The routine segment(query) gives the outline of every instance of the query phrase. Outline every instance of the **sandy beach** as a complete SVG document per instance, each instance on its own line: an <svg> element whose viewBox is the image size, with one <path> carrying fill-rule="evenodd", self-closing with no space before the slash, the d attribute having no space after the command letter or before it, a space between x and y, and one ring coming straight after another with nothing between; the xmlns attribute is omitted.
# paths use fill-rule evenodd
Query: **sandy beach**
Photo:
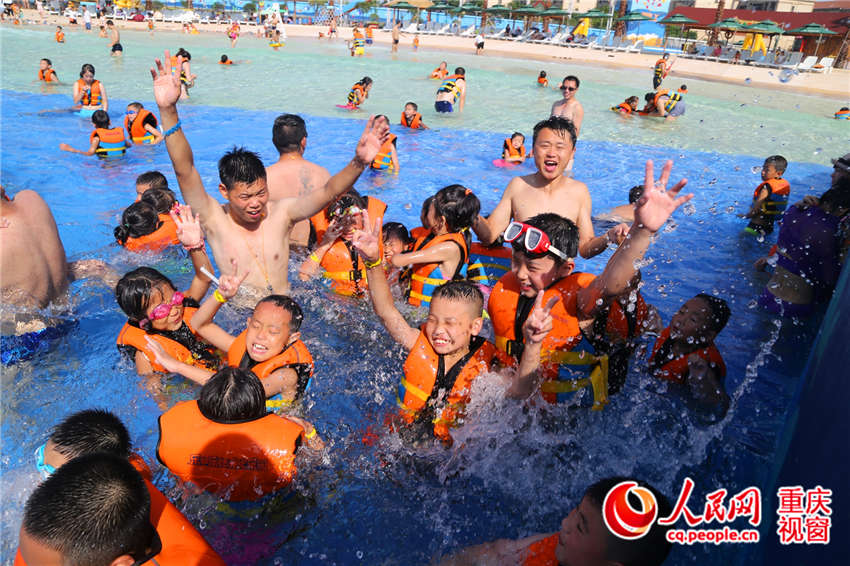
<svg viewBox="0 0 850 566"><path fill-rule="evenodd" d="M756 87L819 95L846 101L850 92L850 70L834 69L829 73L800 72L791 83L782 83L779 79L780 70L760 67L679 58L669 76L738 84L746 83ZM610 52L589 48L576 48L492 39L486 39L483 57L508 57L520 59L572 61L581 64L619 68L651 69L658 58L657 54ZM473 39L469 37L420 35L419 50L474 53ZM327 32L327 26L308 25L285 25L287 37L318 39L319 32ZM40 18L35 10L23 10L24 25L54 26L59 25L73 28L66 17L51 15L46 16L46 24L38 23ZM199 32L223 34L229 26L223 23L195 24ZM147 22L115 21L119 29L147 31ZM375 30L374 41L380 44L391 44L390 31ZM177 31L182 30L182 24L156 21L155 29ZM338 38L330 41L342 42L352 37L352 28L340 27L338 31ZM409 49L413 38L413 34L402 34L401 49ZM256 34L257 26L243 26L242 34Z"/></svg>

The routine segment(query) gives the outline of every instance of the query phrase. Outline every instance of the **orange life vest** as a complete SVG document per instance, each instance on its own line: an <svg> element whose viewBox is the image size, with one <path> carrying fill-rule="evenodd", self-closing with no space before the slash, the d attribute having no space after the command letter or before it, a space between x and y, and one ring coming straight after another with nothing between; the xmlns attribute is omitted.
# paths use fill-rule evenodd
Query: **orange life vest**
<svg viewBox="0 0 850 566"><path fill-rule="evenodd" d="M410 123L407 122L406 115L402 112L400 121L400 125L413 129L417 129L421 127L421 114L417 112L410 121Z"/></svg>
<svg viewBox="0 0 850 566"><path fill-rule="evenodd" d="M537 82L540 86L546 87L549 83L548 78L544 77L538 77Z"/></svg>
<svg viewBox="0 0 850 566"><path fill-rule="evenodd" d="M146 356L154 371L163 373L168 371L158 363L145 338L149 337L160 344L167 353L179 361L198 367L213 370L218 368L210 367L202 360L196 357L181 343L156 333L149 334L139 327L131 325L127 322L120 331L116 341L117 346L130 346L142 352ZM196 308L184 307L183 320L189 327L193 334L197 334L190 324L192 315L196 312Z"/></svg>
<svg viewBox="0 0 850 566"><path fill-rule="evenodd" d="M58 82L58 79L54 70L50 68L44 70L39 69L38 74L38 80L46 82Z"/></svg>
<svg viewBox="0 0 850 566"><path fill-rule="evenodd" d="M625 310L621 304L617 301L612 301L606 321L606 334L611 337L624 342L631 340L641 333L641 325L645 322L649 312L648 307L642 295L638 291L633 310L629 312Z"/></svg>
<svg viewBox="0 0 850 566"><path fill-rule="evenodd" d="M360 105L365 99L366 95L365 89L362 84L356 83L352 87L348 95L347 100L349 105L356 107Z"/></svg>
<svg viewBox="0 0 850 566"><path fill-rule="evenodd" d="M431 73L430 78L437 79L443 79L448 76L448 72L449 73L447 69L442 70L439 68L437 68Z"/></svg>
<svg viewBox="0 0 850 566"><path fill-rule="evenodd" d="M657 104L660 97L665 96L669 96L669 91L664 89L660 90L658 90L655 94L652 105L653 105L653 109L657 109Z"/></svg>
<svg viewBox="0 0 850 566"><path fill-rule="evenodd" d="M773 216L780 215L787 207L790 194L790 185L788 181L784 179L768 179L757 186L754 192L753 199L757 199L762 189L768 190L768 194L767 199L761 204L761 212L766 215Z"/></svg>
<svg viewBox="0 0 850 566"><path fill-rule="evenodd" d="M173 245L178 245L180 242L177 236L177 226L168 214L158 214L159 219L162 223L158 229L149 234L135 238L128 238L123 247L129 251L136 252L160 252L166 248Z"/></svg>
<svg viewBox="0 0 850 566"><path fill-rule="evenodd" d="M659 59L655 64L654 71L654 75L661 78L665 78L668 74L668 70L665 59Z"/></svg>
<svg viewBox="0 0 850 566"><path fill-rule="evenodd" d="M250 370L262 380L268 377L275 371L282 368L293 368L299 375L299 381L296 399L301 396L306 389L313 372L313 359L306 345L301 340L297 340L285 347L283 351L270 359L251 366ZM241 367L247 355L246 338L247 331L243 331L233 342L227 354L227 364L232 367ZM301 384L301 375L305 375L306 379Z"/></svg>
<svg viewBox="0 0 850 566"><path fill-rule="evenodd" d="M505 139L504 145L504 149L508 151L510 157L524 157L526 153L524 144L519 147L521 148L515 148L512 143L512 141L509 137L509 139Z"/></svg>
<svg viewBox="0 0 850 566"><path fill-rule="evenodd" d="M486 246L478 242L472 242L470 249L470 259L466 277L471 281L491 287L497 283L505 274L511 271L512 249L507 246Z"/></svg>
<svg viewBox="0 0 850 566"><path fill-rule="evenodd" d="M394 134L389 134L387 140L382 145L370 166L374 169L383 170L389 170L393 169L392 157L391 153L395 145L396 137Z"/></svg>
<svg viewBox="0 0 850 566"><path fill-rule="evenodd" d="M632 108L628 103L624 102L622 102L617 106L612 108L613 111L618 112L622 111L626 113L626 114L630 114L633 112Z"/></svg>
<svg viewBox="0 0 850 566"><path fill-rule="evenodd" d="M531 544L526 550L525 558L522 563L523 566L558 566L558 561L554 554L558 543L559 532L547 537L541 539Z"/></svg>
<svg viewBox="0 0 850 566"><path fill-rule="evenodd" d="M412 265L411 284L408 300L409 304L416 306L426 303L430 303L432 294L437 287L448 281L465 278L467 271L467 265L469 254L466 241L463 234L459 232L453 232L431 238L431 234L417 239L414 245L414 251L419 251L447 241L453 242L459 246L462 255L454 274L442 274L439 263L427 263Z"/></svg>
<svg viewBox="0 0 850 566"><path fill-rule="evenodd" d="M399 386L397 396L397 403L401 410L402 418L408 423L414 422L429 401L433 403L437 401L438 390L447 390L444 406L434 413L432 420L434 435L447 444L452 444L450 429L457 426L462 421L464 408L468 401L472 382L481 374L489 371L495 358L509 366L510 360L499 353L495 346L481 337L473 337L470 346L470 353L451 368L442 367L441 356L436 353L426 336L423 325L419 335L403 366L404 374Z"/></svg>
<svg viewBox="0 0 850 566"><path fill-rule="evenodd" d="M82 92L82 96L80 102L83 106L97 106L101 105L101 94L100 83L98 80L94 80L90 86L86 85L84 80L81 78L75 82L79 85ZM89 86L89 92L85 92L83 89L88 86Z"/></svg>
<svg viewBox="0 0 850 566"><path fill-rule="evenodd" d="M128 117L125 116L124 125L128 134L134 143L151 143L155 137L145 129L145 118L150 115L153 119L153 127L156 128L158 124L156 117L146 109L142 108L138 112L135 120L131 124Z"/></svg>
<svg viewBox="0 0 850 566"><path fill-rule="evenodd" d="M289 485L297 473L294 462L295 454L304 431L301 426L290 420L274 414L268 414L250 421L229 424L212 421L202 414L196 401L180 402L159 417L160 436L157 448L158 459L184 482L190 482L229 501L257 500Z"/></svg>
<svg viewBox="0 0 850 566"><path fill-rule="evenodd" d="M680 384L684 384L686 378L689 373L688 358L691 354L696 354L701 358L707 361L712 368L719 371L721 380L726 376L726 367L723 359L718 349L712 344L705 348L693 351L665 363L655 362L655 357L665 342L669 339L670 333L669 326L661 333L654 346L650 361L650 368L656 367L652 370L653 376Z"/></svg>
<svg viewBox="0 0 850 566"><path fill-rule="evenodd" d="M96 128L90 135L90 143L97 137L99 141L98 145L94 153L100 157L112 157L124 155L126 151L126 145L124 135L124 130L120 127L108 128Z"/></svg>
<svg viewBox="0 0 850 566"><path fill-rule="evenodd" d="M55 38L56 42L60 43L64 43L65 41L65 36L64 32L58 30L55 34Z"/></svg>
<svg viewBox="0 0 850 566"><path fill-rule="evenodd" d="M362 296L368 287L365 264L354 248L339 238L324 255L320 263L324 270L323 277L330 280L331 289L338 294L346 296ZM379 239L380 257L383 257L383 242Z"/></svg>
<svg viewBox="0 0 850 566"><path fill-rule="evenodd" d="M415 241L421 238L425 238L430 234L430 230L424 227L420 226L421 227L415 227L410 230L410 234L411 238Z"/></svg>
<svg viewBox="0 0 850 566"><path fill-rule="evenodd" d="M371 27L366 27L365 30L365 34L367 38L373 38L373 28Z"/></svg>
<svg viewBox="0 0 850 566"><path fill-rule="evenodd" d="M327 207L314 215L309 220L315 233L317 242L321 242L329 226L330 222L327 215ZM387 206L384 202L371 196L367 198L367 209L371 221L373 222L378 218L384 216Z"/></svg>
<svg viewBox="0 0 850 566"><path fill-rule="evenodd" d="M227 59L229 60L222 62L223 61L219 61L219 64L226 65L231 65L233 64L232 60L231 60Z"/></svg>
<svg viewBox="0 0 850 566"><path fill-rule="evenodd" d="M839 110L834 113L834 117L835 119L844 120L850 120L850 110Z"/></svg>

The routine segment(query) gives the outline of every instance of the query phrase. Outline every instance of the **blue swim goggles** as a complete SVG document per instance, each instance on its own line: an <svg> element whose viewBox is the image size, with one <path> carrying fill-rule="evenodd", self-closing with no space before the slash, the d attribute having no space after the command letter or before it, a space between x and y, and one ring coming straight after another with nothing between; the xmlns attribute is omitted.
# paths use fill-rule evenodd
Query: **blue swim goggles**
<svg viewBox="0 0 850 566"><path fill-rule="evenodd" d="M57 470L53 467L45 462L45 453L46 443L38 448L35 452L36 461L36 465L37 469L44 479L46 479Z"/></svg>

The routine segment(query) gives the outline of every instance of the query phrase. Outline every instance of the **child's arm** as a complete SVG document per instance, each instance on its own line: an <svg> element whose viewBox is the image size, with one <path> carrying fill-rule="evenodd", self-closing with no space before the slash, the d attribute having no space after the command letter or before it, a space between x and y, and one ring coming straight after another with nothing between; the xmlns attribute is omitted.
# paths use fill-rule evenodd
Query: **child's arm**
<svg viewBox="0 0 850 566"><path fill-rule="evenodd" d="M161 143L164 139L162 132L157 128L149 124L145 124L144 129L149 133L154 136L154 139L151 143L151 145L155 145Z"/></svg>
<svg viewBox="0 0 850 566"><path fill-rule="evenodd" d="M341 224L335 217L330 223L323 237L322 241L319 245L302 264L299 270L299 279L306 281L316 276L321 268L321 263L325 255L332 247L341 234L342 230Z"/></svg>
<svg viewBox="0 0 850 566"><path fill-rule="evenodd" d="M65 143L60 143L59 148L61 150L79 154L89 156L94 155L99 144L99 137L95 135L92 139L89 149L85 151L79 150Z"/></svg>
<svg viewBox="0 0 850 566"><path fill-rule="evenodd" d="M200 385L204 385L215 372L184 363L177 360L166 352L158 342L147 335L145 338L151 351L152 351L155 357L155 361L161 365L167 372L179 374ZM141 374L139 366L139 355L142 352L137 352L137 370ZM150 366L143 353L142 355L149 368ZM154 373L152 369L146 373Z"/></svg>
<svg viewBox="0 0 850 566"><path fill-rule="evenodd" d="M203 268L212 273L212 265L206 252L203 232L198 215L193 215L190 205L176 205L169 213L177 228L177 236L184 248L188 251L194 268L195 274L186 295L199 302L209 289L210 279L202 273Z"/></svg>
<svg viewBox="0 0 850 566"><path fill-rule="evenodd" d="M544 292L538 292L533 310L523 325L522 329L525 341L525 345L520 362L518 371L510 387L505 393L508 398L525 399L532 395L539 388L540 376L539 369L541 353L541 345L543 340L552 328L553 324L551 310L560 299L559 296L551 297L545 306L542 303Z"/></svg>
<svg viewBox="0 0 850 566"><path fill-rule="evenodd" d="M449 242L443 242L435 246L431 246L421 250L410 252L395 254L390 261L391 265L395 267L404 267L409 265L439 263L451 262L455 264L461 261L461 252L459 248L455 243Z"/></svg>
<svg viewBox="0 0 850 566"><path fill-rule="evenodd" d="M382 224L381 218L375 219L374 230L359 230L354 233L352 243L366 264L369 290L374 310L393 339L400 344L407 350L412 349L419 335L419 330L410 326L395 306L382 264L379 245ZM367 212L364 211L364 225L368 228L372 226Z"/></svg>
<svg viewBox="0 0 850 566"><path fill-rule="evenodd" d="M606 233L599 236L595 236L591 218L591 210L592 206L590 197L585 186L585 201L580 208L577 218L577 225L579 236L579 254L586 259L592 258L606 250L609 243L615 243L620 244L623 240L628 231L628 225L624 223L619 224L609 229Z"/></svg>
<svg viewBox="0 0 850 566"><path fill-rule="evenodd" d="M487 218L479 215L473 223L473 230L483 244L489 245L499 238L505 230L510 222L512 215L512 187L515 182L522 182L519 177L515 177L509 184L505 190L498 204Z"/></svg>
<svg viewBox="0 0 850 566"><path fill-rule="evenodd" d="M710 408L719 408L725 414L729 406L730 400L717 376L706 360L695 354L691 354L688 358L689 373L687 380L687 386L694 400L701 405Z"/></svg>
<svg viewBox="0 0 850 566"><path fill-rule="evenodd" d="M105 87L103 83L100 83L100 90L102 109L108 113L108 103L107 92Z"/></svg>
<svg viewBox="0 0 850 566"><path fill-rule="evenodd" d="M398 173L400 169L395 143L393 143L390 149L390 153L393 171L394 173Z"/></svg>
<svg viewBox="0 0 850 566"><path fill-rule="evenodd" d="M294 422L299 425L304 429L304 433L303 437L306 441L304 445L310 449L319 451L324 449L325 446L323 442L316 433L316 428L309 422L296 416L287 415L285 418Z"/></svg>
<svg viewBox="0 0 850 566"><path fill-rule="evenodd" d="M81 88L79 83L75 82L73 88L73 99L74 105L79 106L81 105L81 101L83 94L83 89Z"/></svg>
<svg viewBox="0 0 850 566"><path fill-rule="evenodd" d="M768 199L770 195L770 191L766 188L762 188L759 192L757 198L753 202L751 206L749 211L743 216L746 218L751 218L757 215L760 211L764 202Z"/></svg>
<svg viewBox="0 0 850 566"><path fill-rule="evenodd" d="M693 194L678 196L688 180L683 179L670 189L665 191L672 168L672 160L668 160L664 165L661 176L657 184L654 178L653 162L649 160L646 164L645 173L645 193L636 204L634 221L625 240L614 253L608 262L602 274L587 287L578 292L577 305L580 318L590 316L596 308L597 300L620 294L626 290L635 272L635 263L643 257L649 247L652 236L658 231L677 208L693 198Z"/></svg>
<svg viewBox="0 0 850 566"><path fill-rule="evenodd" d="M235 338L221 328L212 321L222 304L237 294L240 285L248 275L249 271L239 276L236 262L234 258L231 263L234 275L221 275L217 292L207 298L192 317L191 324L198 335L217 348L225 352L229 350ZM223 300L218 299L219 294Z"/></svg>

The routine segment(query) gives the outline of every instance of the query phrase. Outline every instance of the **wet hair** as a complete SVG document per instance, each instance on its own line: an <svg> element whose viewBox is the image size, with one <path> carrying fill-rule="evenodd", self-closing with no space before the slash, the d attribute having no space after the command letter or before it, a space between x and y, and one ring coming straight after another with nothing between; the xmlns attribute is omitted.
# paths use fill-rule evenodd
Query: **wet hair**
<svg viewBox="0 0 850 566"><path fill-rule="evenodd" d="M730 309L727 303L724 299L704 293L700 293L695 297L702 299L708 306L710 313L707 322L707 328L716 333L721 332L726 325L730 317L731 313Z"/></svg>
<svg viewBox="0 0 850 566"><path fill-rule="evenodd" d="M470 304L474 309L476 313L482 312L484 303L484 298L482 293L478 286L469 281L461 280L447 282L437 287L432 294L432 302L438 298Z"/></svg>
<svg viewBox="0 0 850 566"><path fill-rule="evenodd" d="M406 248L412 241L407 228L403 224L396 222L385 222L382 227L382 236L385 243L391 239L398 239Z"/></svg>
<svg viewBox="0 0 850 566"><path fill-rule="evenodd" d="M114 235L117 241L120 245L124 246L129 238L136 238L150 234L154 232L160 227L161 223L157 212L152 205L147 202L140 201L132 204L123 211L121 220L121 224L114 229ZM146 194L152 191L146 191Z"/></svg>
<svg viewBox="0 0 850 566"><path fill-rule="evenodd" d="M687 91L688 90L687 85L683 84L681 86L680 84L679 90L683 91Z"/></svg>
<svg viewBox="0 0 850 566"><path fill-rule="evenodd" d="M519 137L523 138L523 142L525 139L525 135L520 132L514 132L511 136L511 140L516 137Z"/></svg>
<svg viewBox="0 0 850 566"><path fill-rule="evenodd" d="M144 556L153 539L155 532L150 522L150 496L142 478L127 459L108 454L99 453L80 457L72 460L53 473L33 491L26 504L22 525L23 530L38 542L62 555L63 563L69 566L81 566L95 564L109 564L116 558L125 554L140 558Z"/></svg>
<svg viewBox="0 0 850 566"><path fill-rule="evenodd" d="M106 128L110 125L110 121L109 116L107 112L103 110L97 110L91 115L91 120L93 124L96 128Z"/></svg>
<svg viewBox="0 0 850 566"><path fill-rule="evenodd" d="M42 58L41 61L45 61L48 65L48 66L52 66L52 63L50 59L46 58Z"/></svg>
<svg viewBox="0 0 850 566"><path fill-rule="evenodd" d="M329 221L337 216L341 215L344 211L353 206L365 209L368 205L368 199L352 188L341 195L326 208L326 216Z"/></svg>
<svg viewBox="0 0 850 566"><path fill-rule="evenodd" d="M407 106L412 106L414 111L418 111L418 106L416 103L412 102L406 102L405 104L405 108Z"/></svg>
<svg viewBox="0 0 850 566"><path fill-rule="evenodd" d="M155 171L148 171L138 176L135 181L135 185L149 185L149 189L169 189L167 178L161 172L153 170Z"/></svg>
<svg viewBox="0 0 850 566"><path fill-rule="evenodd" d="M643 195L645 189L643 184L634 186L629 190L628 199L629 204L633 204L637 202Z"/></svg>
<svg viewBox="0 0 850 566"><path fill-rule="evenodd" d="M669 53L663 53L662 58L664 59L668 59L669 57Z"/></svg>
<svg viewBox="0 0 850 566"><path fill-rule="evenodd" d="M465 69L462 67L456 67L453 74L463 76L465 77Z"/></svg>
<svg viewBox="0 0 850 566"><path fill-rule="evenodd" d="M539 77L541 78L545 78L547 75L546 71L540 71Z"/></svg>
<svg viewBox="0 0 850 566"><path fill-rule="evenodd" d="M374 116L374 120L376 121L382 118L386 121L389 126L390 121L388 117L387 116L382 114L379 114Z"/></svg>
<svg viewBox="0 0 850 566"><path fill-rule="evenodd" d="M226 54L222 54L220 60L220 62L224 63L225 62L228 60L228 56Z"/></svg>
<svg viewBox="0 0 850 566"><path fill-rule="evenodd" d="M820 205L829 207L835 210L846 209L850 209L850 177L842 176L835 184L820 197Z"/></svg>
<svg viewBox="0 0 850 566"><path fill-rule="evenodd" d="M533 144L535 144L540 131L544 129L550 129L561 137L568 136L574 148L578 137L577 136L575 125L572 121L566 118L558 116L552 116L539 122L534 126L533 135Z"/></svg>
<svg viewBox="0 0 850 566"><path fill-rule="evenodd" d="M62 26L60 25L55 26L58 28L56 29L62 30Z"/></svg>
<svg viewBox="0 0 850 566"><path fill-rule="evenodd" d="M842 107L838 110L841 111L846 111L850 110L850 107ZM45 59L43 60L47 60L49 64L49 60Z"/></svg>
<svg viewBox="0 0 850 566"><path fill-rule="evenodd" d="M655 99L656 93L654 92L649 92L644 95L644 99L647 103L651 102Z"/></svg>
<svg viewBox="0 0 850 566"><path fill-rule="evenodd" d="M132 102L127 105L128 108L132 107L138 111L144 108L141 102Z"/></svg>
<svg viewBox="0 0 850 566"><path fill-rule="evenodd" d="M639 103L639 97L635 96L630 96L624 101L627 103L631 104L632 102L637 103Z"/></svg>
<svg viewBox="0 0 850 566"><path fill-rule="evenodd" d="M109 26L114 25L113 21L110 19L109 18L106 22L106 25Z"/></svg>
<svg viewBox="0 0 850 566"><path fill-rule="evenodd" d="M554 213L541 213L525 221L525 224L540 230L549 238L551 244L570 258L576 257L578 253L579 240L578 229L575 223L571 220ZM540 254L532 254L527 251L521 238L511 243L514 252L523 254L530 259L536 259L548 256L555 260L556 265L560 266L565 260L548 251Z"/></svg>
<svg viewBox="0 0 850 566"><path fill-rule="evenodd" d="M53 443L55 450L70 460L80 456L97 453L106 453L123 458L129 458L131 451L131 440L127 429L118 417L109 411L98 409L89 409L72 414L52 429L49 439Z"/></svg>
<svg viewBox="0 0 850 566"><path fill-rule="evenodd" d="M167 189L149 189L142 194L140 201L148 204L152 206L157 214L167 214L172 208L176 202L176 196L172 190L165 188Z"/></svg>
<svg viewBox="0 0 850 566"><path fill-rule="evenodd" d="M274 294L266 297L260 300L255 307L254 312L261 304L269 303L275 306L283 309L290 313L291 319L289 324L290 332L295 333L299 330L303 321L303 312L299 305L291 297L283 295Z"/></svg>
<svg viewBox="0 0 850 566"><path fill-rule="evenodd" d="M293 114L282 114L275 119L273 127L273 136L272 140L274 145L280 154L292 152L300 150L301 143L307 136L307 132L305 122L300 116Z"/></svg>
<svg viewBox="0 0 850 566"><path fill-rule="evenodd" d="M242 147L234 147L218 161L219 176L222 183L228 191L234 190L236 183L240 183L251 184L261 179L266 180L266 171L261 159L257 154Z"/></svg>
<svg viewBox="0 0 850 566"><path fill-rule="evenodd" d="M787 166L787 160L783 156L779 155L772 155L765 159L764 164L765 166L772 165L777 172L781 174L786 170Z"/></svg>
<svg viewBox="0 0 850 566"><path fill-rule="evenodd" d="M202 386L198 401L198 407L203 416L216 422L227 423L234 423L247 421L262 417L266 414L265 393L259 378L250 370L234 367L225 367L217 372Z"/></svg>
<svg viewBox="0 0 850 566"><path fill-rule="evenodd" d="M373 82L372 78L368 76L365 76L357 83L365 87L372 84Z"/></svg>
<svg viewBox="0 0 850 566"><path fill-rule="evenodd" d="M445 217L448 232L458 232L471 228L472 224L480 212L480 201L470 189L458 184L443 187L434 195L432 203L437 217Z"/></svg>
<svg viewBox="0 0 850 566"><path fill-rule="evenodd" d="M424 228L427 223L427 215L430 209L432 203L434 199L434 195L428 197L423 201L422 206L420 212L420 220Z"/></svg>
<svg viewBox="0 0 850 566"><path fill-rule="evenodd" d="M667 531L672 527L659 525L656 521L644 537L633 540L619 538L605 527L606 537L605 552L604 556L606 560L621 563L625 566L659 566L664 562L672 547L671 543L666 540ZM642 481L625 477L610 477L598 481L587 488L584 495L591 503L601 511L606 496L615 486L624 481L632 481L651 492L657 502L659 518L671 515L672 507L668 499L654 487ZM636 494L629 493L629 501L634 508L640 508L642 503Z"/></svg>
<svg viewBox="0 0 850 566"><path fill-rule="evenodd" d="M140 267L125 274L117 283L115 292L118 305L132 323L138 324L140 320L146 318L146 311L149 305L152 291L163 283L176 290L175 286L170 279L155 269L148 267Z"/></svg>
<svg viewBox="0 0 850 566"><path fill-rule="evenodd" d="M576 83L576 88L577 90L580 86L580 82L579 78L573 75L569 75L564 78L561 84L563 89L564 82L565 83L568 81L572 81Z"/></svg>
<svg viewBox="0 0 850 566"><path fill-rule="evenodd" d="M191 61L191 54L182 47L180 47L175 55L177 57L183 57L185 61L186 60Z"/></svg>

